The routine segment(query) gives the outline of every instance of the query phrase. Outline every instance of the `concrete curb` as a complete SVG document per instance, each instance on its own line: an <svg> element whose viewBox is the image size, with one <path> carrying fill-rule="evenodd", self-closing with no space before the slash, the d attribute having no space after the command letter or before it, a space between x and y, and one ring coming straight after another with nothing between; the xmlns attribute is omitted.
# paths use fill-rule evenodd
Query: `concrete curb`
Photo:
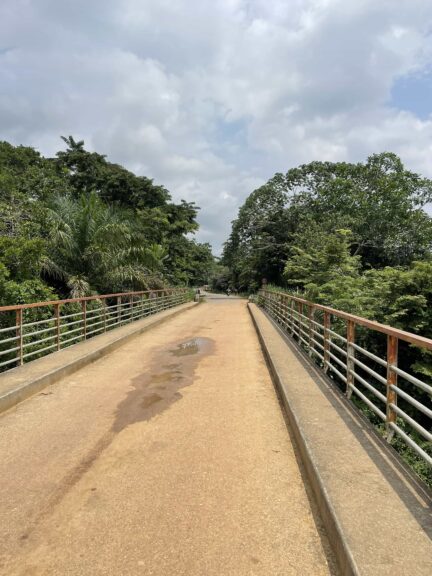
<svg viewBox="0 0 432 576"><path fill-rule="evenodd" d="M74 346L46 356L32 362L11 370L0 375L0 384L10 376L18 376L24 370L28 371L29 366L35 367L42 362L52 358L60 359L61 355L74 349L78 351L80 346L85 347L86 344L97 344L99 338L115 334L116 330L120 330L134 326L134 330L129 331L119 337L101 345L90 351L83 351L83 354L42 374L31 379L31 377L4 393L0 393L0 414L13 407L50 385L71 374L108 354L139 335L154 327L159 325L183 312L199 304L192 302L157 314L128 325L94 337L85 342L79 343Z"/></svg>
<svg viewBox="0 0 432 576"><path fill-rule="evenodd" d="M261 332L250 304L248 304L248 309L258 336L259 341L273 380L288 416L289 421L310 484L312 488L319 511L335 555L338 567L343 575L352 576L359 576L359 572L340 525L334 508L328 496L326 488L309 448L301 425L291 408L282 379L273 360L271 352Z"/></svg>

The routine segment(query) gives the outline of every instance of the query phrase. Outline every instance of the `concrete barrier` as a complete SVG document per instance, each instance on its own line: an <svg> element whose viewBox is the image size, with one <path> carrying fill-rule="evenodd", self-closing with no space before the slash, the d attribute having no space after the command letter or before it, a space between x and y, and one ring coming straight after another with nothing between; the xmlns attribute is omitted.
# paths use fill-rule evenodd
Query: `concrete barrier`
<svg viewBox="0 0 432 576"><path fill-rule="evenodd" d="M368 576L403 576L410 574L425 576L432 574L432 494L402 462L393 451L375 432L370 424L334 389L327 377L320 373L268 316L254 304L248 305L259 339L276 387L287 415L289 430L298 449L307 480L311 488L342 574Z"/></svg>

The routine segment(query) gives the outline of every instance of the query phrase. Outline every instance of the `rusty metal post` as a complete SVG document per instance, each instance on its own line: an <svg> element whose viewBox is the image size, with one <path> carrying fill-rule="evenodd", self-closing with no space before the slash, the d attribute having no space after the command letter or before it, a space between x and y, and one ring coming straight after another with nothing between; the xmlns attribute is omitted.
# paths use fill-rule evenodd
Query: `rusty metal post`
<svg viewBox="0 0 432 576"><path fill-rule="evenodd" d="M314 348L313 345L313 324L315 309L313 306L309 306L308 309L309 332L309 356L313 357L312 356L312 352Z"/></svg>
<svg viewBox="0 0 432 576"><path fill-rule="evenodd" d="M23 364L23 313L22 309L16 309L16 334L18 346L17 355L17 361L19 362L19 366Z"/></svg>
<svg viewBox="0 0 432 576"><path fill-rule="evenodd" d="M287 295L285 294L283 298L283 311L285 323L285 330L288 331L289 327L289 315L288 308L289 310L288 302L289 300Z"/></svg>
<svg viewBox="0 0 432 576"><path fill-rule="evenodd" d="M85 341L87 337L87 303L84 299L81 304L82 308L83 330L83 335Z"/></svg>
<svg viewBox="0 0 432 576"><path fill-rule="evenodd" d="M324 314L324 367L324 371L327 372L329 367L328 364L330 359L329 355L330 343L330 335L329 331L331 322L330 320L330 316L329 312L325 311Z"/></svg>
<svg viewBox="0 0 432 576"><path fill-rule="evenodd" d="M298 326L299 332L299 344L301 344L302 333L303 325L303 317L302 319L303 313L303 303L299 302L298 305L298 318L299 322Z"/></svg>
<svg viewBox="0 0 432 576"><path fill-rule="evenodd" d="M355 352L353 345L355 341L355 324L353 320L348 320L347 323L347 373L346 397L351 398L352 392L352 387L354 384L354 376L352 372L354 372L355 368L354 358Z"/></svg>
<svg viewBox="0 0 432 576"><path fill-rule="evenodd" d="M394 430L390 427L390 423L396 423L397 416L395 411L391 408L390 404L396 405L397 401L397 395L395 391L391 389L392 385L397 385L397 373L391 368L397 367L398 359L398 337L389 335L387 337L387 390L386 399L387 397L386 406L386 423L387 441L390 442L394 434Z"/></svg>
<svg viewBox="0 0 432 576"><path fill-rule="evenodd" d="M117 313L118 323L122 322L121 321L121 298L119 295L117 298Z"/></svg>
<svg viewBox="0 0 432 576"><path fill-rule="evenodd" d="M291 325L290 323L291 335L293 338L294 334L294 301L292 298L290 301L290 313Z"/></svg>
<svg viewBox="0 0 432 576"><path fill-rule="evenodd" d="M60 304L54 304L55 321L56 337L56 341L57 351L59 351L61 346L60 345Z"/></svg>

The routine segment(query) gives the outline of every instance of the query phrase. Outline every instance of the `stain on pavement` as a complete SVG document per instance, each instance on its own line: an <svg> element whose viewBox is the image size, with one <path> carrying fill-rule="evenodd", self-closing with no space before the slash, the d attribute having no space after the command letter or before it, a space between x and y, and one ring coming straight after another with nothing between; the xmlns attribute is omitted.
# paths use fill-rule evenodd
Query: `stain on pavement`
<svg viewBox="0 0 432 576"><path fill-rule="evenodd" d="M203 337L194 337L184 341L170 343L154 355L149 366L146 371L132 379L131 383L133 388L118 406L116 412L116 417L111 429L116 433L120 432L125 427L134 423L147 420L167 409L172 403L182 398L179 390L193 383L195 370L202 358L212 353L214 346L213 340Z"/></svg>

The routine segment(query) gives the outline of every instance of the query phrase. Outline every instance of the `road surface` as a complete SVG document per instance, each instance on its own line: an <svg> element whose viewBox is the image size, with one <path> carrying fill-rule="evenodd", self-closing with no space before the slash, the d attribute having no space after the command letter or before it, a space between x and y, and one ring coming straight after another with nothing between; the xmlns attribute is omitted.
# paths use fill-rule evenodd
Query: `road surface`
<svg viewBox="0 0 432 576"><path fill-rule="evenodd" d="M325 536L311 507L280 407L244 300L221 298L211 299L132 340L118 350L57 383L0 417L0 574L7 576L111 576L155 575L160 576L326 575L332 573Z"/></svg>

